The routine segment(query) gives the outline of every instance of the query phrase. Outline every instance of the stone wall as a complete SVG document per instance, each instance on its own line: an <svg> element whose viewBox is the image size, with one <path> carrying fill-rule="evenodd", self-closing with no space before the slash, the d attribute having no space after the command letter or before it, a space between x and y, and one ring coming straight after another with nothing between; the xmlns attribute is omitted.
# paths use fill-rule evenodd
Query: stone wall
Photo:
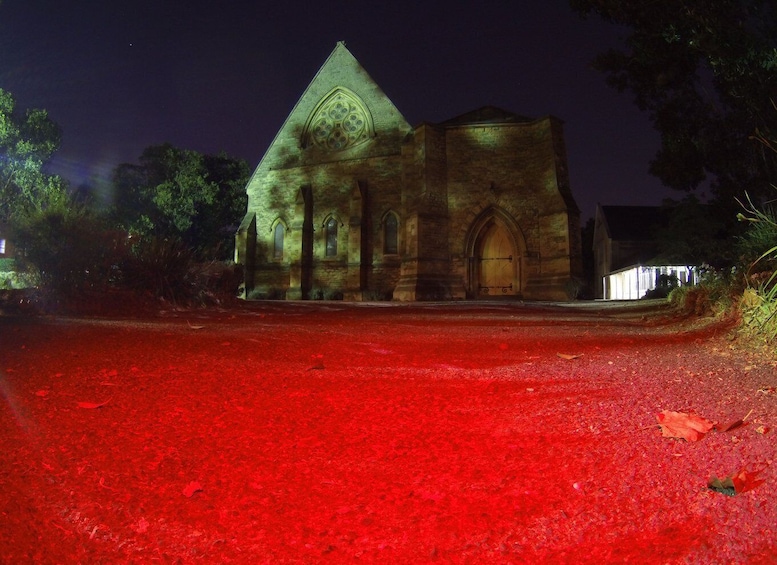
<svg viewBox="0 0 777 565"><path fill-rule="evenodd" d="M385 291L385 285L399 277L399 265L395 255L384 262L382 220L391 211L402 219L401 186L401 160L399 155L375 158L325 163L315 166L290 168L271 171L263 177L261 187L255 188L255 201L265 203L253 209L256 216L256 266L258 270L279 262L287 267L300 259L298 251L302 241L302 229L298 199L300 187L309 186L312 202L313 288L330 287L342 293L355 290L347 282L347 272L364 263L379 270L381 274L370 287ZM272 258L273 238L273 227L278 220L289 226L282 260ZM326 257L325 223L330 216L337 221L337 256ZM362 186L367 196L367 217L354 216L353 201ZM271 269L277 276L266 274L261 284L268 286L283 285L287 278L282 271ZM364 248L360 238L365 237ZM361 257L363 248L367 256Z"/></svg>
<svg viewBox="0 0 777 565"><path fill-rule="evenodd" d="M561 298L579 256L578 212L570 193L561 123L554 118L532 120L489 107L442 124L422 124L413 129L342 43L338 44L293 109L247 185L248 211L237 237L236 257L246 264L246 286L253 286L259 294L284 294L288 298L340 297L356 300L392 295L396 300L454 299L477 295L478 283L473 266L477 245L494 220L506 229L516 251L518 294L528 298ZM399 220L397 254L384 254L384 221L389 213ZM326 256L326 223L331 217L337 224L337 254ZM283 257L273 256L276 225L285 226ZM330 117L340 108L356 121L352 138L345 118Z"/></svg>
<svg viewBox="0 0 777 565"><path fill-rule="evenodd" d="M570 239L570 228L577 224L577 209L568 211L568 204L560 192L558 184L559 159L556 152L558 141L554 136L561 134L553 117L531 122L448 127L446 134L448 211L450 216L450 245L453 274L466 281L472 275L467 273L467 236L479 215L491 210L501 210L516 223L516 243L521 247L521 295L526 298L566 298L565 288L571 275L572 256L580 256L579 239ZM546 288L549 280L553 288Z"/></svg>

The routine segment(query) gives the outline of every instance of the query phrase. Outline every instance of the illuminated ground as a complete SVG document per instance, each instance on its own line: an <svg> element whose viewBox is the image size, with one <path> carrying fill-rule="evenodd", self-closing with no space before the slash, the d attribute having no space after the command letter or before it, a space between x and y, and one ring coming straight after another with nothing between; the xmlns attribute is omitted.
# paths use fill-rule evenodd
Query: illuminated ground
<svg viewBox="0 0 777 565"><path fill-rule="evenodd" d="M379 305L255 303L234 311L173 313L133 320L54 318L27 320L0 318L0 562L5 563L674 563L774 563L777 559L777 518L774 431L760 432L777 426L776 372L773 364L733 348L724 328L679 322L643 308L581 308L495 303L439 305ZM691 443L660 437L655 415L663 410L694 411L715 422L738 420L752 410L742 427ZM733 498L706 489L710 475L726 475L744 468L765 482Z"/></svg>

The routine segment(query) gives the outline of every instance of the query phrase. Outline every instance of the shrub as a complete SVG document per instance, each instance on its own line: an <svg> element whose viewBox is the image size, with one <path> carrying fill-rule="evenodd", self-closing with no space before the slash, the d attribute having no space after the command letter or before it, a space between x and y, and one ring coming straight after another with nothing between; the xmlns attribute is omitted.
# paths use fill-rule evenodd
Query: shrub
<svg viewBox="0 0 777 565"><path fill-rule="evenodd" d="M0 290L17 290L31 288L36 286L40 283L32 273L23 272L12 270L7 271L0 271Z"/></svg>
<svg viewBox="0 0 777 565"><path fill-rule="evenodd" d="M734 269L730 271L718 271L708 268L701 271L701 281L696 285L686 285L673 288L668 295L669 302L685 314L700 316L721 314L730 310L736 303L736 298L741 292L742 286L738 272Z"/></svg>
<svg viewBox="0 0 777 565"><path fill-rule="evenodd" d="M11 227L13 237L17 247L17 268L37 276L44 291L67 296L95 289L105 289L114 279L116 268L116 260L123 244L121 235L110 231L104 221L85 207L62 204L42 211L37 211L22 217L16 217Z"/></svg>
<svg viewBox="0 0 777 565"><path fill-rule="evenodd" d="M742 297L741 306L745 332L769 342L774 340L777 335L777 299L775 295L775 286L767 291L759 290L752 288L746 289Z"/></svg>
<svg viewBox="0 0 777 565"><path fill-rule="evenodd" d="M678 277L673 275L661 274L658 278L656 288L647 291L643 298L646 299L661 299L668 298L673 291L680 286Z"/></svg>
<svg viewBox="0 0 777 565"><path fill-rule="evenodd" d="M366 301L376 302L379 301L389 301L393 300L393 289L382 290L378 290L374 289L372 290L368 290L363 293L363 300Z"/></svg>
<svg viewBox="0 0 777 565"><path fill-rule="evenodd" d="M247 293L246 298L248 300L285 300L286 296L286 288L270 287L254 287Z"/></svg>
<svg viewBox="0 0 777 565"><path fill-rule="evenodd" d="M119 267L121 274L121 286L135 291L141 294L173 302L188 302L196 294L194 276L194 256L191 250L184 247L180 240L169 238L148 237L133 241Z"/></svg>
<svg viewBox="0 0 777 565"><path fill-rule="evenodd" d="M588 289L585 281L577 277L570 277L565 283L565 292L569 300L575 300L586 297Z"/></svg>
<svg viewBox="0 0 777 565"><path fill-rule="evenodd" d="M745 330L755 336L760 337L767 341L773 341L777 336L777 271L772 270L755 274L748 278L749 286L742 294L741 307Z"/></svg>
<svg viewBox="0 0 777 565"><path fill-rule="evenodd" d="M243 266L230 261L211 261L197 264L192 266L196 281L197 297L200 302L219 303L237 298L240 286L243 280Z"/></svg>
<svg viewBox="0 0 777 565"><path fill-rule="evenodd" d="M756 207L748 197L746 205L742 204L744 211L736 216L741 222L747 222L747 228L745 232L737 241L737 248L742 262L749 266L750 271L756 267L761 271L769 269L774 270L777 259L777 217L771 208L762 210Z"/></svg>
<svg viewBox="0 0 777 565"><path fill-rule="evenodd" d="M748 206L743 206L746 212L738 214L739 220L748 222L748 229L743 240L752 249L760 252L749 265L747 281L748 287L742 297L742 314L747 330L770 341L777 337L777 217L772 209L759 209L748 199Z"/></svg>

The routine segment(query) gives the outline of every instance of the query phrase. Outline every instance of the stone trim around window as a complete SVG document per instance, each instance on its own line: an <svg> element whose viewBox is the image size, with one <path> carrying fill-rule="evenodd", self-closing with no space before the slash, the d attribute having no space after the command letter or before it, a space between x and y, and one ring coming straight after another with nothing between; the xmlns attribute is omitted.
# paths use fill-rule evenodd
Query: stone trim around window
<svg viewBox="0 0 777 565"><path fill-rule="evenodd" d="M325 151L335 152L344 150L368 141L374 134L374 126L368 110L355 94L343 88L336 88L321 100L312 113L306 124L303 134L303 147L314 146Z"/></svg>

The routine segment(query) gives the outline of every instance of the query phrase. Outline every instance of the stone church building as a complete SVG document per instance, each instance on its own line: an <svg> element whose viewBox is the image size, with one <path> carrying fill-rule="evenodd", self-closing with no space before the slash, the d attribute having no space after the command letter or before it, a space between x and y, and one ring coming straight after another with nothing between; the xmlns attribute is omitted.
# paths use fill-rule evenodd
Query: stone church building
<svg viewBox="0 0 777 565"><path fill-rule="evenodd" d="M561 120L554 118L530 119L493 107L484 107L441 123L411 126L341 41L328 57L294 107L247 184L248 209L236 236L236 261L245 267L245 296L296 299L395 300L406 301L510 297L545 300L567 300L581 270L580 214L570 190Z"/></svg>

